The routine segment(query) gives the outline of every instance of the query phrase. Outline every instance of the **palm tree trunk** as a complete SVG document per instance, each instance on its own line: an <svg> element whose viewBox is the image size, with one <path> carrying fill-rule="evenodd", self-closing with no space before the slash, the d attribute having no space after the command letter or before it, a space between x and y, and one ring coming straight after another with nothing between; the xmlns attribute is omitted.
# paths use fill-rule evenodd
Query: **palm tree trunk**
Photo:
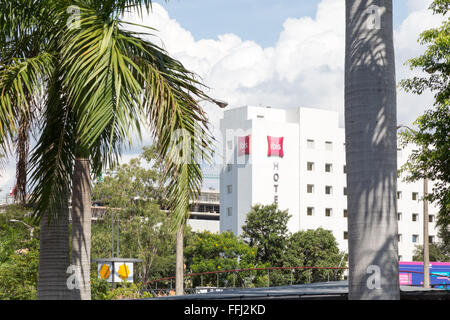
<svg viewBox="0 0 450 320"><path fill-rule="evenodd" d="M29 147L29 141L30 119L26 116L24 112L20 112L19 125L19 130L17 138L16 155L17 153L16 175L16 179L15 192L14 196L17 203L25 204L27 200L26 188L27 184L27 170Z"/></svg>
<svg viewBox="0 0 450 320"><path fill-rule="evenodd" d="M396 200L397 178L396 107L396 88L393 34L392 0L346 0L346 53L345 76L345 115L348 205L349 261L349 299L399 299L398 255L397 204Z"/></svg>
<svg viewBox="0 0 450 320"><path fill-rule="evenodd" d="M70 298L70 293L67 284L67 276L66 272L69 265L69 215L68 206L64 206L57 218L52 217L49 224L48 213L41 218L40 247L37 296L39 300L66 300Z"/></svg>
<svg viewBox="0 0 450 320"><path fill-rule="evenodd" d="M184 261L183 257L184 255L183 251L184 241L184 225L182 224L177 231L176 236L176 295L183 295L184 293Z"/></svg>
<svg viewBox="0 0 450 320"><path fill-rule="evenodd" d="M79 271L79 289L73 289L74 299L91 300L90 279L90 261L91 239L91 195L90 178L89 159L81 158L77 158L75 162L73 182L72 205L72 263Z"/></svg>

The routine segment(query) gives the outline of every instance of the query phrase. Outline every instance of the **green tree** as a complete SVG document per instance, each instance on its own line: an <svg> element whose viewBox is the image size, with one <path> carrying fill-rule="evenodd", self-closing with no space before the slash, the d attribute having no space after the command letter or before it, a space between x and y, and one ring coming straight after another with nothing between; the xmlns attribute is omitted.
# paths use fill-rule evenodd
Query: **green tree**
<svg viewBox="0 0 450 320"><path fill-rule="evenodd" d="M34 224L28 216L29 209L20 205L8 205L0 215L0 300L29 300L36 299L37 280L39 257L39 226Z"/></svg>
<svg viewBox="0 0 450 320"><path fill-rule="evenodd" d="M191 240L186 249L187 269L194 273L244 269L269 266L266 264L259 264L256 257L257 253L257 249L248 245L243 241L239 239L231 232L225 232L218 234L208 232L194 233ZM192 279L193 286L200 286L203 279L203 286L248 286L260 283L264 283L265 272L257 271L244 271L235 274L231 273L203 275L203 278L197 276Z"/></svg>
<svg viewBox="0 0 450 320"><path fill-rule="evenodd" d="M336 239L330 231L320 228L315 230L300 231L291 235L288 240L288 246L286 252L283 256L283 262L284 266L295 267L314 267L323 268L346 267L346 254L339 250ZM314 282L319 282L331 280L341 280L344 269L307 269L303 270L301 269L294 272L295 280L298 283L305 283L309 281Z"/></svg>
<svg viewBox="0 0 450 320"><path fill-rule="evenodd" d="M257 204L252 207L251 211L247 214L245 223L243 227L242 226L243 232L242 236L249 245L257 248L256 258L258 263L268 263L272 266L281 266L280 263L287 246L288 229L287 226L290 216L287 210L279 210L277 204L273 204L264 206L259 204Z"/></svg>
<svg viewBox="0 0 450 320"><path fill-rule="evenodd" d="M419 35L419 42L427 47L426 51L421 56L406 61L411 69L417 69L424 72L422 76L417 76L410 79L405 79L400 82L400 86L407 92L411 92L419 95L426 91L434 92L434 104L422 115L418 117L414 123L416 130L406 130L400 133L404 145L411 143L418 146L411 154L402 170L407 173L406 181L415 181L426 178L434 182L433 189L428 198L430 201L438 203L440 209L437 222L441 229L441 232L448 233L447 227L450 223L450 140L449 136L450 126L450 19L447 15L450 8L450 0L434 0L430 7L434 14L442 14L444 18L441 27L426 30Z"/></svg>
<svg viewBox="0 0 450 320"><path fill-rule="evenodd" d="M429 258L431 262L446 262L450 261L450 255L447 255L449 254L445 252L445 249L442 243L433 243L429 245ZM423 261L423 246L421 245L417 245L414 251L413 256L413 261Z"/></svg>
<svg viewBox="0 0 450 320"><path fill-rule="evenodd" d="M18 250L25 249L32 250L39 249L39 237L40 229L38 225L34 224L32 219L29 217L30 209L21 205L10 205L5 207L0 215L0 263L6 262L13 253Z"/></svg>
<svg viewBox="0 0 450 320"><path fill-rule="evenodd" d="M0 15L0 45L13 48L18 43L25 43L26 37L39 39L33 56L15 56L8 64L2 63L0 70L0 147L4 155L18 129L15 120L20 112L31 113L27 98L44 101L39 120L42 129L36 146L31 154L30 165L32 193L31 199L36 215L41 221L41 255L38 297L44 299L60 299L65 298L90 299L89 273L90 269L91 203L90 187L91 173L98 174L107 166L116 163L124 145L131 144L135 133L141 137L141 127L150 127L160 159L164 159L165 189L174 217L174 229L181 230L187 220L189 200L199 195L202 179L199 158L209 160L211 139L206 115L199 104L200 100L215 102L203 92L203 88L197 77L163 50L144 38L146 34L127 31L126 27L129 23L120 19L126 11L136 11L140 16L151 10L151 1L113 0L66 1L62 0L22 1L24 0L1 2ZM69 264L68 243L68 204L72 194L72 264L81 269L80 289L74 290L72 296L66 289L66 271ZM21 32L24 26L31 32Z"/></svg>
<svg viewBox="0 0 450 320"><path fill-rule="evenodd" d="M156 204L162 207L165 205L164 192L164 187L162 181L162 170L154 147L145 147L142 154L139 157L131 159L128 163L116 166L102 174L102 181L97 181L92 190L92 201L105 205L112 208L117 207L124 208L128 206L144 202Z"/></svg>
<svg viewBox="0 0 450 320"><path fill-rule="evenodd" d="M25 248L16 251L8 257L8 261L0 263L0 300L35 300L37 296L37 281L39 257L39 251L35 249L30 249Z"/></svg>
<svg viewBox="0 0 450 320"><path fill-rule="evenodd" d="M131 159L128 163L120 165L107 172L103 178L94 185L92 192L93 200L107 206L107 214L100 220L92 226L93 233L92 238L92 255L96 258L103 258L110 257L112 252L112 224L119 227L119 238L120 256L125 257L142 259L144 261L135 265L136 281L145 282L149 280L171 276L175 273L175 235L171 228L171 218L167 212L161 211L161 206L165 201L161 198L163 194L161 182L161 166L158 162L154 147L144 148L143 153L137 158Z"/></svg>

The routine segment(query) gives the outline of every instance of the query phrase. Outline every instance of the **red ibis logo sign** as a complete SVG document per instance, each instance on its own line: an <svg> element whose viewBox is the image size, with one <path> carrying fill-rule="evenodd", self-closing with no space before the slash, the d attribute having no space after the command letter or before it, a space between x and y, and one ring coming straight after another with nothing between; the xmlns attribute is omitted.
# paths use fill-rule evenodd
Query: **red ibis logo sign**
<svg viewBox="0 0 450 320"><path fill-rule="evenodd" d="M275 137L267 136L268 144L268 157L273 157L271 156L279 157L283 158L284 154L283 149L283 143L284 137Z"/></svg>
<svg viewBox="0 0 450 320"><path fill-rule="evenodd" d="M250 153L250 135L242 137L238 137L238 156L245 155L249 155Z"/></svg>

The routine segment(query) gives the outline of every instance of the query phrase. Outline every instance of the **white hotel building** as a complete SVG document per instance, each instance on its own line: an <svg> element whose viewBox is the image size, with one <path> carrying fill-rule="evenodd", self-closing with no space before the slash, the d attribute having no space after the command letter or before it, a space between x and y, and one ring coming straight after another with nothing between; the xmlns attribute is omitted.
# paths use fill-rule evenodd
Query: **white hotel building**
<svg viewBox="0 0 450 320"><path fill-rule="evenodd" d="M345 129L339 127L338 112L307 108L284 109L246 106L225 111L220 127L223 137L223 152L226 162L220 174L220 231L232 231L236 234L241 235L246 215L254 204L270 204L276 202L281 210L288 209L291 216L288 226L290 232L312 229L322 228L332 231L341 249L347 252L347 212L345 158ZM423 243L423 204L421 197L423 190L423 182L405 184L400 177L398 181L398 205L399 255L401 261L412 261L414 247ZM430 217L429 232L431 241L437 241L437 230L435 226L436 208L430 205L429 210ZM398 168L407 158L407 152L398 150Z"/></svg>

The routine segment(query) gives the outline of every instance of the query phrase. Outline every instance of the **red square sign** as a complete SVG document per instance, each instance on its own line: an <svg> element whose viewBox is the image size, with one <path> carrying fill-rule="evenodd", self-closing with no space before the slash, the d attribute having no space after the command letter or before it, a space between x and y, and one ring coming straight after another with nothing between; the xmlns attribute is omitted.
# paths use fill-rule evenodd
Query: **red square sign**
<svg viewBox="0 0 450 320"><path fill-rule="evenodd" d="M250 135L243 137L238 137L238 156L245 155L249 155L250 153Z"/></svg>
<svg viewBox="0 0 450 320"><path fill-rule="evenodd" d="M282 158L284 156L283 147L283 141L284 137L275 137L267 136L268 144L268 156L277 156Z"/></svg>

